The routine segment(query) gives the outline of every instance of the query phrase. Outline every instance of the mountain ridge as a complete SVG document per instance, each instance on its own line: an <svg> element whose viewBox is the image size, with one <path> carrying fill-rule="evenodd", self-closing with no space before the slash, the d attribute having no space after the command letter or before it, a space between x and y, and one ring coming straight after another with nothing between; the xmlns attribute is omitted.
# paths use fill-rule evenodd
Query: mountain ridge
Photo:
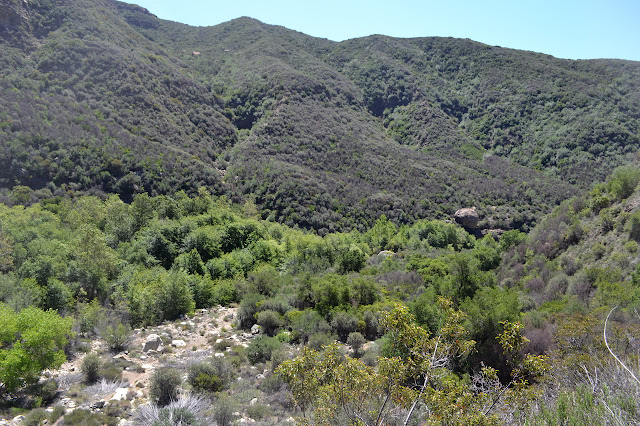
<svg viewBox="0 0 640 426"><path fill-rule="evenodd" d="M12 165L0 174L0 183L8 202L15 185L30 185L36 198L70 192L117 193L129 201L136 192L171 193L181 189L194 194L201 185L239 201L253 198L263 217L325 232L367 227L383 213L400 224L426 217L447 217L463 205L477 205L486 220L482 226L526 227L567 196L604 178L612 167L633 161L640 142L636 112L640 112L639 63L608 61L575 62L450 38L395 38L376 35L337 43L243 17L212 27L195 27L159 19L143 7L112 1L89 2L74 0L61 5L47 0L34 0L28 4L30 23L22 28L2 27L3 68L11 74L1 80L4 111L0 111L2 160ZM31 48L20 47L18 37Z"/></svg>

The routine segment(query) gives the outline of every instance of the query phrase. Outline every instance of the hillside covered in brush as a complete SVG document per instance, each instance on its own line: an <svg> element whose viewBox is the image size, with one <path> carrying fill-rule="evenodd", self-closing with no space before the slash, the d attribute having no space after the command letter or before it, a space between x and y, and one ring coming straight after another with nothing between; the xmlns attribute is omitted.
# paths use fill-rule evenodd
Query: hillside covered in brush
<svg viewBox="0 0 640 426"><path fill-rule="evenodd" d="M48 199L27 207L0 205L0 366L0 419L22 412L32 420L64 417L63 424L118 424L122 419L149 426L166 416L189 415L206 424L227 425L239 417L276 425L294 416L299 423L344 425L357 415L368 425L435 424L577 424L638 423L639 386L607 349L632 368L639 352L640 260L640 169L623 166L589 192L561 203L528 234L513 230L477 238L455 223L426 219L399 227L383 215L366 231L322 235L259 219L254 204L237 205L201 190L196 197L137 194L129 205L113 195L104 200L94 196ZM128 397L118 402L103 400L120 386ZM170 416L165 424L180 424ZM41 379L44 368L53 372Z"/></svg>
<svg viewBox="0 0 640 426"><path fill-rule="evenodd" d="M0 42L0 158L0 184L5 203L27 203L57 195L117 193L128 202L138 193L173 194L181 190L195 195L200 187L240 202L255 202L262 218L326 232L369 228L382 213L399 224L426 218L447 217L460 206L477 206L485 228L527 228L560 201L608 175L615 166L633 161L640 142L640 64L614 60L570 61L539 54L489 46L467 40L439 38L398 39L374 36L337 43L243 18L212 27L197 28L158 19L143 8L114 1L5 0L1 3Z"/></svg>

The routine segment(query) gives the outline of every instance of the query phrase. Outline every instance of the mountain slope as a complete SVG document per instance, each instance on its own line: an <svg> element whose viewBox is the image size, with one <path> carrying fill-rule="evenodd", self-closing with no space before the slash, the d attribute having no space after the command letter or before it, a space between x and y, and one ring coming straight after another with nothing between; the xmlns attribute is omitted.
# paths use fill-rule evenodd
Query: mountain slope
<svg viewBox="0 0 640 426"><path fill-rule="evenodd" d="M39 191L33 195L62 194L65 190L117 192L127 199L137 192L163 193L207 187L215 193L254 199L264 217L324 232L366 227L383 213L398 223L425 217L447 217L460 206L475 205L484 219L483 227L519 227L529 225L570 194L607 174L612 166L632 161L639 143L638 63L617 61L563 61L543 55L492 47L465 40L431 38L407 40L376 36L336 43L243 18L212 27L196 28L159 19L137 6L106 0L71 0L62 4L41 0L23 3L4 0L13 17L2 28L2 64L0 120L1 160L10 166L0 171L0 186L27 185Z"/></svg>
<svg viewBox="0 0 640 426"><path fill-rule="evenodd" d="M235 129L222 114L221 102L203 86L185 74L184 66L130 28L110 2L85 3L77 1L61 4L34 1L29 3L23 30L14 35L23 39L22 49L7 39L2 45L2 68L5 72L0 84L3 102L0 111L2 126L2 159L11 166L0 171L2 186L11 186L14 182L38 188L49 184L52 188L87 189L96 188L106 192L118 192L127 197L143 189L153 192L166 192L206 185L221 191L221 176L211 165L221 150L236 141ZM24 31L49 16L53 7L62 18L45 36L39 38L37 32Z"/></svg>

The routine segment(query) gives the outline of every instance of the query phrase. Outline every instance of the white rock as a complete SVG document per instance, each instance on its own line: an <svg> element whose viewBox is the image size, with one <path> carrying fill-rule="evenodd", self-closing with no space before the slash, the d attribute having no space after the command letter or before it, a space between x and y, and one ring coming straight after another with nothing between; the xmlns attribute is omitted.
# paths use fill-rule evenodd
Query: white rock
<svg viewBox="0 0 640 426"><path fill-rule="evenodd" d="M214 356L220 358L220 357L224 357L224 353L215 353Z"/></svg>
<svg viewBox="0 0 640 426"><path fill-rule="evenodd" d="M186 347L187 345L185 341L183 340L172 340L172 341L171 345L175 347Z"/></svg>
<svg viewBox="0 0 640 426"><path fill-rule="evenodd" d="M257 404L258 400L258 398L254 398L250 401L250 405L252 405L252 406Z"/></svg>
<svg viewBox="0 0 640 426"><path fill-rule="evenodd" d="M127 388L117 388L115 392L111 399L112 400L126 400L129 389Z"/></svg>

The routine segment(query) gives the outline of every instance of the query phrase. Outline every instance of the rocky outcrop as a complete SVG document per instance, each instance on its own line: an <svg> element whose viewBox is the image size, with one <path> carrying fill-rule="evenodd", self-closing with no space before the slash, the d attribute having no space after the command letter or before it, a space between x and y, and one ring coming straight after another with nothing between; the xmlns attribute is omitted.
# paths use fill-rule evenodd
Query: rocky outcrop
<svg viewBox="0 0 640 426"><path fill-rule="evenodd" d="M25 25L28 21L28 5L26 0L0 0L0 30L7 28L17 28Z"/></svg>
<svg viewBox="0 0 640 426"><path fill-rule="evenodd" d="M454 218L456 222L466 229L471 230L476 229L478 225L479 220L479 216L475 209L476 208L463 208L456 211L454 215Z"/></svg>

